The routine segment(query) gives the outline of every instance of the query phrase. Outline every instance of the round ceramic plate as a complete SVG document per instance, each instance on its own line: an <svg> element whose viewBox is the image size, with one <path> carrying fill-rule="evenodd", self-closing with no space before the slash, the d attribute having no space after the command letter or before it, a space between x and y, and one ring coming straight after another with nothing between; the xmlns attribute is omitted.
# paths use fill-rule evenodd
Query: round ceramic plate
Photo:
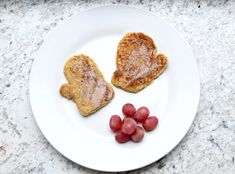
<svg viewBox="0 0 235 174"><path fill-rule="evenodd" d="M200 87L199 76L196 63L189 45L182 39L177 31L164 21L151 13L134 8L123 6L106 6L88 10L70 19L50 32L43 43L33 64L30 80L30 97L32 109L36 120L43 134L54 147L67 158L85 167L102 171L125 171L139 168L154 162L164 156L176 146L185 135L192 123L197 109L199 99ZM78 111L75 103L64 98L59 94L59 89L61 84L66 82L63 72L63 68L67 59L74 55L82 53L88 55L94 59L107 81L110 82L112 74L115 70L115 57L118 43L126 32L142 32L150 36L154 40L159 52L167 55L169 60L169 65L165 72L149 86L143 90L135 94L126 92L113 86L115 92L115 96L109 104L97 112L88 117L81 116ZM129 142L125 144L119 144L115 141L114 136L109 127L109 120L111 115L116 114L122 115L121 111L122 105L128 102L133 103L136 107L147 106L150 110L152 115L158 116L160 122L156 130L146 134L142 142L138 143Z"/></svg>

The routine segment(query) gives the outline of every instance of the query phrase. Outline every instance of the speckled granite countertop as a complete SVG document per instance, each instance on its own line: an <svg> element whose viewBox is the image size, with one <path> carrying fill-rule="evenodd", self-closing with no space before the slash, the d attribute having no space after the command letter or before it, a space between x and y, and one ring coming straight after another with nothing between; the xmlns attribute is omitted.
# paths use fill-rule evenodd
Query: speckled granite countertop
<svg viewBox="0 0 235 174"><path fill-rule="evenodd" d="M200 0L194 1L186 0L182 1L162 0L153 1L149 0L130 1L126 0L98 1L87 0L83 1L46 1L28 1L15 0L7 1L1 0L0 5L0 125L0 174L51 173L86 173L94 174L99 172L84 168L66 159L50 145L41 133L35 121L30 107L28 86L29 82L29 76L32 63L43 40L48 31L70 17L86 9L104 4L124 4L139 7L157 14L177 28L191 46L197 60L201 79L201 94L199 108L194 123L184 139L173 151L157 162L137 171L132 171L127 173L153 173L170 174L175 173L203 174L218 173L235 174L235 168L235 9L235 0Z"/></svg>

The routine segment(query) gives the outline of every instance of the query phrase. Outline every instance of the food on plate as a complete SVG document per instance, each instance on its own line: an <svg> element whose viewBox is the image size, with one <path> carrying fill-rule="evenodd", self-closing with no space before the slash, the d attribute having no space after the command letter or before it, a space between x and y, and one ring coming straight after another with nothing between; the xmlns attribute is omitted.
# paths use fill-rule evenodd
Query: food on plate
<svg viewBox="0 0 235 174"><path fill-rule="evenodd" d="M131 118L125 118L122 125L121 130L123 133L129 135L133 134L137 126L137 124L135 120Z"/></svg>
<svg viewBox="0 0 235 174"><path fill-rule="evenodd" d="M113 115L112 117L111 115L110 122L109 123L110 127L114 132L120 130L122 126L122 122L123 124L121 117L117 115Z"/></svg>
<svg viewBox="0 0 235 174"><path fill-rule="evenodd" d="M152 131L153 130L157 127L158 123L158 118L154 116L149 116L150 112L148 108L144 106L138 108L136 112L134 112L135 108L134 104L129 103L125 103L127 104L123 105L122 110L125 116L123 120L122 120L120 116L116 115L111 116L109 123L109 126L114 133L115 131L115 140L119 143L125 143L131 140L136 143L141 141L144 137L144 130L148 132ZM134 111L130 114L129 110ZM128 112L125 111L127 110Z"/></svg>
<svg viewBox="0 0 235 174"><path fill-rule="evenodd" d="M111 101L114 96L114 92L111 85L106 82L102 74L98 68L95 62L89 57L85 55L81 54L71 57L66 63L64 67L64 74L68 82L69 83L63 84L60 88L60 94L65 98L73 100L76 104L81 115L87 116L97 111L101 108L106 105Z"/></svg>
<svg viewBox="0 0 235 174"><path fill-rule="evenodd" d="M140 107L136 112L134 115L134 119L139 122L141 122L147 119L149 115L149 113L150 113L148 108L143 106L144 107Z"/></svg>
<svg viewBox="0 0 235 174"><path fill-rule="evenodd" d="M112 79L112 84L127 91L132 92L137 92L143 89L149 85L166 69L167 65L167 57L163 54L158 54L157 49L152 39L148 36L142 33L138 32L130 32L123 37L119 43L117 51L116 60L116 70L113 74Z"/></svg>
<svg viewBox="0 0 235 174"><path fill-rule="evenodd" d="M144 129L142 127L138 126L137 126L135 131L131 136L131 140L135 142L139 142L143 139L144 135Z"/></svg>
<svg viewBox="0 0 235 174"><path fill-rule="evenodd" d="M158 125L158 121L157 117L153 116L148 117L143 123L143 126L145 130L149 132L150 131L154 130L157 126Z"/></svg>
<svg viewBox="0 0 235 174"><path fill-rule="evenodd" d="M125 134L120 130L116 132L115 136L115 140L120 143L125 143L129 141L130 140L130 136Z"/></svg>
<svg viewBox="0 0 235 174"><path fill-rule="evenodd" d="M123 104L122 110L123 114L127 117L131 117L135 114L136 110L136 109L133 104L127 103L124 105Z"/></svg>

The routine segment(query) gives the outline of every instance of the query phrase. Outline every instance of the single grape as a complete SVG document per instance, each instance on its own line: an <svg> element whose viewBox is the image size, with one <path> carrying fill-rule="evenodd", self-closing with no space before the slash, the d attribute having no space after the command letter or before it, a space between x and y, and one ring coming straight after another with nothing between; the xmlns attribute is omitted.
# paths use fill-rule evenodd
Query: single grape
<svg viewBox="0 0 235 174"><path fill-rule="evenodd" d="M123 104L122 111L126 117L131 117L135 114L136 110L136 109L133 104L129 103L126 103L124 106Z"/></svg>
<svg viewBox="0 0 235 174"><path fill-rule="evenodd" d="M158 123L158 118L154 116L150 116L150 117L146 119L143 123L143 126L146 131L148 131L148 132L153 130L157 127Z"/></svg>
<svg viewBox="0 0 235 174"><path fill-rule="evenodd" d="M134 116L134 119L139 122L142 122L148 118L149 114L149 109L148 108L143 106L144 107L140 107L136 112Z"/></svg>
<svg viewBox="0 0 235 174"><path fill-rule="evenodd" d="M122 121L120 117L121 116L116 115L112 115L114 116L111 116L109 124L110 127L114 132L121 129L122 125Z"/></svg>
<svg viewBox="0 0 235 174"><path fill-rule="evenodd" d="M137 127L135 131L131 136L131 139L135 142L139 142L143 139L144 135L144 129L142 127L138 126Z"/></svg>
<svg viewBox="0 0 235 174"><path fill-rule="evenodd" d="M116 132L115 139L118 143L125 143L129 141L130 139L129 135L124 134L121 130L120 130Z"/></svg>
<svg viewBox="0 0 235 174"><path fill-rule="evenodd" d="M131 118L125 118L123 123L121 129L122 132L128 135L132 135L130 134L134 133L135 130L137 126L137 124L135 120Z"/></svg>

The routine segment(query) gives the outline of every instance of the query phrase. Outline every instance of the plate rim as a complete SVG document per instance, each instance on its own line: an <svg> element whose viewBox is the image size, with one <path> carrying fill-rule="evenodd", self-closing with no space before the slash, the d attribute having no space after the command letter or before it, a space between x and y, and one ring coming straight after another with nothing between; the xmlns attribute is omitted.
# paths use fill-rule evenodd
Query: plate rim
<svg viewBox="0 0 235 174"><path fill-rule="evenodd" d="M36 53L36 55L32 64L29 79L29 93L30 105L33 115L38 127L42 134L54 149L67 159L79 165L87 168L93 170L105 172L122 172L136 170L150 165L166 156L168 154L178 146L184 138L190 129L195 119L199 105L201 92L201 85L200 74L197 62L192 49L188 42L183 38L178 30L171 24L167 21L156 14L152 12L145 9L142 9L139 7L131 5L117 4L109 4L105 5L98 5L82 10L76 14L75 14L59 24L55 27L49 30L43 38L43 41ZM44 47L45 42L53 33L58 28L62 26L68 22L69 21L75 18L81 14L84 13L91 11L95 9L99 9L100 8L125 8L137 10L143 13L145 13L153 16L158 20L166 24L173 30L176 32L182 41L189 49L192 55L192 60L195 65L195 69L197 78L195 81L197 81L197 98L195 98L196 102L194 108L192 119L190 124L185 126L186 128L187 126L187 131L183 134L180 136L179 140L177 140L174 146L168 150L165 154L161 156L156 160L147 163L134 168L129 168L118 170L109 170L101 169L97 167L93 167L84 165L77 162L72 159L70 159L68 154L66 154L62 153L59 149L52 144L50 138L49 140L44 131L41 127L39 123L36 115L37 115L34 110L34 104L32 95L33 91L32 86L32 80L34 72L33 70L39 58L39 53L43 46Z"/></svg>

